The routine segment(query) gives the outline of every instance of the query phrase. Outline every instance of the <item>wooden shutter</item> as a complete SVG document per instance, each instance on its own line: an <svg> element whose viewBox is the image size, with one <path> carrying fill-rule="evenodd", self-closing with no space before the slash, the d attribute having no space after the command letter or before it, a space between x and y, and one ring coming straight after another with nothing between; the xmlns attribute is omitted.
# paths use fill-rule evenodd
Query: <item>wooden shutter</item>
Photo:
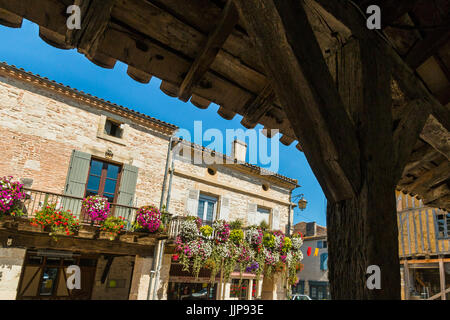
<svg viewBox="0 0 450 320"><path fill-rule="evenodd" d="M254 203L249 203L248 206L247 224L249 226L256 224L257 209L257 205Z"/></svg>
<svg viewBox="0 0 450 320"><path fill-rule="evenodd" d="M327 269L327 265L328 253L322 253L320 256L320 269L324 271L328 270Z"/></svg>
<svg viewBox="0 0 450 320"><path fill-rule="evenodd" d="M280 227L279 222L280 218L279 211L277 208L273 208L275 209L272 209L272 230L279 230Z"/></svg>
<svg viewBox="0 0 450 320"><path fill-rule="evenodd" d="M199 190L191 189L188 192L186 203L186 212L188 216L197 216L198 205L200 192Z"/></svg>
<svg viewBox="0 0 450 320"><path fill-rule="evenodd" d="M222 196L220 200L220 219L228 221L229 219L230 199Z"/></svg>
<svg viewBox="0 0 450 320"><path fill-rule="evenodd" d="M117 199L117 203L122 205L129 206L134 206L134 199L137 181L138 175L138 168L134 166L127 164L123 164L122 171L120 181L119 191ZM116 216L121 216L131 223L133 222L134 217L132 217L133 210L123 207L117 207L113 214Z"/></svg>
<svg viewBox="0 0 450 320"><path fill-rule="evenodd" d="M75 150L73 150L71 158L65 185L64 194L69 196L82 198L85 194L86 184L89 172L91 156L90 154ZM74 214L79 215L81 208L81 200L66 198L64 198L61 203L64 210L71 210Z"/></svg>

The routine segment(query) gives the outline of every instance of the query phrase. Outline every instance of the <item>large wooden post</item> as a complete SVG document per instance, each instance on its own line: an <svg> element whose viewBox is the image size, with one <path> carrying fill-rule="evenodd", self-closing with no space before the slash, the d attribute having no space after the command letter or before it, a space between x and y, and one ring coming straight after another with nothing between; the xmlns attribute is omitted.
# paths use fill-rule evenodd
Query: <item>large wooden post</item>
<svg viewBox="0 0 450 320"><path fill-rule="evenodd" d="M398 237L395 196L397 166L391 109L391 82L390 63L381 49L362 39L357 39L348 55L354 56L340 72L345 79L342 83L338 80L339 92L330 73L311 27L302 0L234 0L250 34L253 37L265 70L292 125L308 160L328 200L327 219L329 250L329 274L332 299L400 299L400 269L398 253ZM381 289L369 290L366 285L367 267L377 265L381 270Z"/></svg>

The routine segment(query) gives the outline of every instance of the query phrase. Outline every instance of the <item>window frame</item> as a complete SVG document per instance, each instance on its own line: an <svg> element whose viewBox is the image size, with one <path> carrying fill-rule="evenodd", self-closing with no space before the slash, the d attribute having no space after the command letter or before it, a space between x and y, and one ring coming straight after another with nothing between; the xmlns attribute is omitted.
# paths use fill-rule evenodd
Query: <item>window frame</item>
<svg viewBox="0 0 450 320"><path fill-rule="evenodd" d="M272 225L273 209L268 207L257 205L256 209L256 213L257 215L268 214L268 219L267 224L268 224L270 229L272 229ZM264 212L260 212L259 209L265 210L269 213ZM257 224L260 225L261 221Z"/></svg>
<svg viewBox="0 0 450 320"><path fill-rule="evenodd" d="M121 127L123 123L120 123L120 122L110 118L106 118L105 123L103 128L104 132L105 135L118 139L122 139L123 137L124 129L122 128ZM117 127L117 130L119 130L119 136L108 133L106 128L108 122L112 124L110 125Z"/></svg>
<svg viewBox="0 0 450 320"><path fill-rule="evenodd" d="M93 156L90 160L87 180L86 181L84 196L86 197L88 192L88 184L91 174L92 162L95 161L102 162L103 166L102 169L102 173L100 177L99 187L98 191L102 190L103 191L96 194L103 197L105 184L107 177L107 169L105 169L105 164L109 164L114 165L119 167L119 172L117 176L116 182L116 186L114 191L114 195L113 202L109 203L113 204L117 203L118 195L120 188L121 178L123 170L123 164L105 159Z"/></svg>
<svg viewBox="0 0 450 320"><path fill-rule="evenodd" d="M198 200L197 215L202 221L202 223L204 222L211 223L211 224L216 220L217 216L217 211L218 201L219 201L218 197L213 196L200 193L199 196ZM199 211L200 201L204 201L205 203L214 202L213 212L213 216L211 222L210 220L206 220L207 214L207 210L208 206L205 205L203 209L203 216L199 217Z"/></svg>
<svg viewBox="0 0 450 320"><path fill-rule="evenodd" d="M434 215L435 221L435 230L437 239L442 240L446 240L450 239L450 213L442 212L435 213ZM443 220L443 226L444 230L443 231L444 235L441 235L441 233L439 230L439 222ZM438 217L440 216L444 217L441 219Z"/></svg>

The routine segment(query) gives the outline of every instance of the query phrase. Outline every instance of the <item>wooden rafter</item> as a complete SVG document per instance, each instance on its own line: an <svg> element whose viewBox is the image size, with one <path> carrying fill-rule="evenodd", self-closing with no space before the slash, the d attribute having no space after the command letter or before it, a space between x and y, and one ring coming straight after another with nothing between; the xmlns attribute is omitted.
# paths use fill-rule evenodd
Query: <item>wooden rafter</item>
<svg viewBox="0 0 450 320"><path fill-rule="evenodd" d="M83 16L81 29L77 32L73 32L72 37L66 41L68 41L70 45L77 47L80 52L85 54L90 59L94 59L97 53L97 48L101 38L104 34L110 20L112 10L116 0L90 0L86 11Z"/></svg>
<svg viewBox="0 0 450 320"><path fill-rule="evenodd" d="M354 35L359 38L368 40L374 48L378 48L388 59L392 63L393 69L393 75L401 90L409 100L423 99L423 110L429 107L431 111L447 130L450 130L450 110L442 105L424 85L414 72L382 36L376 31L367 29L365 18L361 13L350 1L344 0L337 0L333 1L323 0L314 0L318 3L326 10L351 29Z"/></svg>
<svg viewBox="0 0 450 320"><path fill-rule="evenodd" d="M450 161L450 133L434 116L430 116L427 120L423 129L420 135L421 138L429 144L436 150L443 155Z"/></svg>
<svg viewBox="0 0 450 320"><path fill-rule="evenodd" d="M223 12L222 16L214 30L210 33L204 46L197 56L194 62L189 70L180 87L178 95L182 101L188 101L192 94L192 87L196 85L210 68L219 51L220 50L238 22L239 16L232 0L228 0Z"/></svg>
<svg viewBox="0 0 450 320"><path fill-rule="evenodd" d="M258 96L249 102L244 108L242 115L244 117L241 122L243 126L249 129L254 128L258 123L261 118L271 109L276 96L271 85L267 84L264 89L260 92Z"/></svg>
<svg viewBox="0 0 450 320"><path fill-rule="evenodd" d="M405 166L413 150L415 144L426 122L428 114L432 111L427 107L423 112L423 108L424 101L419 99L409 102L405 109L403 116L394 132L394 158L396 171L395 176L395 181L398 181L402 175Z"/></svg>
<svg viewBox="0 0 450 320"><path fill-rule="evenodd" d="M441 47L450 39L450 30L448 30L443 32L439 31L435 31L426 36L423 40L418 41L414 46L408 53L405 58L406 63L413 69L417 68L421 65L429 58L438 52Z"/></svg>
<svg viewBox="0 0 450 320"><path fill-rule="evenodd" d="M275 4L271 1L251 1L235 0L237 5L244 19L251 34L256 35L256 42L260 52L266 53L260 57L267 69L267 73L273 85L298 138L302 140L302 146L311 164L327 195L331 199L345 199L353 196L355 190L359 188L359 149L352 125L344 108L307 17L302 4L298 1L280 1ZM351 155L343 156L344 150L354 150ZM280 17L285 26L280 26ZM292 48L287 50L279 50L279 48ZM303 42L297 42L301 38Z"/></svg>
<svg viewBox="0 0 450 320"><path fill-rule="evenodd" d="M402 16L413 9L417 1L418 0L360 0L356 2L363 11L366 12L367 7L371 5L377 5L380 7L382 14L382 26L384 27L390 25Z"/></svg>
<svg viewBox="0 0 450 320"><path fill-rule="evenodd" d="M443 163L422 175L409 185L408 185L403 188L410 193L419 195L426 194L427 191L434 186L445 181L450 178L450 161L444 161Z"/></svg>

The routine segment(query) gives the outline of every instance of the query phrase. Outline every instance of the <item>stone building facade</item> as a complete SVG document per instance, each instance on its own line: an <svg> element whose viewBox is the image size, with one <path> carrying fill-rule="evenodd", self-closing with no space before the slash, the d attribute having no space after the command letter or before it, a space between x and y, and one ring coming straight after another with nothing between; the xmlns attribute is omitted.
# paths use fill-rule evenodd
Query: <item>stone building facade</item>
<svg viewBox="0 0 450 320"><path fill-rule="evenodd" d="M328 275L328 256L327 233L327 228L316 224L316 222L298 222L294 227L294 232L301 232L304 236L304 243L302 247L304 269L298 274L299 282L293 289L293 293L296 293L308 295L311 299L316 300L330 299Z"/></svg>
<svg viewBox="0 0 450 320"><path fill-rule="evenodd" d="M224 219L230 221L238 219L249 225L266 221L271 228L286 231L292 224L291 212L294 205L290 201L291 191L297 187L297 181L280 175L262 175L260 168L242 162L210 166L192 163L172 152L177 143L186 143L175 138L178 127L65 86L9 65L0 63L0 134L3 138L0 151L4 160L0 162L0 176L11 176L25 184L31 198L41 195L55 197L72 197L70 201L62 200L64 204L71 203L77 211L77 199L92 194L101 194L118 205L118 210L131 210L144 205L166 206L172 216L203 215L204 220ZM110 299L168 299L172 288L178 284L188 285L195 283L194 279L178 274L171 262L171 254L163 242L156 239L138 239L112 244L106 240L66 239L56 242L20 229L13 231L4 228L0 222L0 299L43 299L47 298ZM72 260L80 264L88 289L75 297L67 293L62 285L67 266ZM256 295L234 298L256 298L260 296L283 299L279 283L266 281L257 284L248 276L248 287L257 287ZM51 276L52 271L55 275L51 296L40 275ZM189 152L211 152L200 147L188 144ZM233 299L230 294L231 281L227 286L225 298ZM103 173L97 177L95 171L98 165ZM231 156L242 158L242 153ZM110 172L116 172L112 179ZM199 290L205 289L202 283Z"/></svg>

